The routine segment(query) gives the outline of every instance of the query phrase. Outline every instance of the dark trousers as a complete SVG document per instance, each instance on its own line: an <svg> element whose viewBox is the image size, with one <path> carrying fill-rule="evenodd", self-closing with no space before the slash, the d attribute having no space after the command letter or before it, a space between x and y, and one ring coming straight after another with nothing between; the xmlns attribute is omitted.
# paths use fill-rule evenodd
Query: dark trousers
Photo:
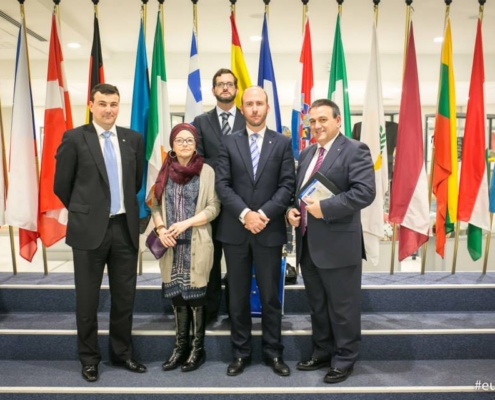
<svg viewBox="0 0 495 400"><path fill-rule="evenodd" d="M333 269L326 269L315 267L308 249L306 234L303 238L303 246L300 264L306 292L310 306L313 337L313 357L319 359L332 359L332 367L345 369L352 368L358 356L361 337L361 284L362 264Z"/></svg>
<svg viewBox="0 0 495 400"><path fill-rule="evenodd" d="M76 296L76 316L79 359L83 365L99 364L101 357L98 341L98 328L97 313L99 301L99 295L105 264L107 268L111 298L110 322L109 331L111 356L113 361L124 361L132 357L131 337L133 308L136 288L137 267L137 250L133 245L129 234L125 215L119 216L110 220L104 239L100 246L94 250L81 250L73 248Z"/></svg>
<svg viewBox="0 0 495 400"><path fill-rule="evenodd" d="M231 337L233 348L233 358L247 357L251 355L251 331L252 323L251 318L250 295L253 261L255 266L255 270L262 308L262 344L263 356L267 358L282 357L283 347L281 340L281 304L278 296L281 270L280 266L282 250L282 246L270 247L261 246L256 240L254 235L250 234L247 241L241 245L233 245L224 243L224 249L226 258L230 293L229 307L231 323Z"/></svg>
<svg viewBox="0 0 495 400"><path fill-rule="evenodd" d="M209 281L207 285L206 298L206 305L207 315L216 317L219 313L219 311L222 293L221 282L221 267L222 251L223 247L221 242L215 239L219 221L219 218L217 218L211 222L212 228L212 233L214 249L214 258L212 268L210 272Z"/></svg>

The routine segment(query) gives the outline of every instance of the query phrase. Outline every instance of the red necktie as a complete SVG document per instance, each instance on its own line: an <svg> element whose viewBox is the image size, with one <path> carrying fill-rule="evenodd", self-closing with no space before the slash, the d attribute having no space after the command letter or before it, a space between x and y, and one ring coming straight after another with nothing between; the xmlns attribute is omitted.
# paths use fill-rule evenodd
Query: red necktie
<svg viewBox="0 0 495 400"><path fill-rule="evenodd" d="M301 229L302 235L304 235L306 231L307 223L307 219L305 203L302 200L300 204L301 220ZM324 147L320 147L318 157L316 163L310 176L310 178L318 171L323 161L324 157L325 151Z"/></svg>

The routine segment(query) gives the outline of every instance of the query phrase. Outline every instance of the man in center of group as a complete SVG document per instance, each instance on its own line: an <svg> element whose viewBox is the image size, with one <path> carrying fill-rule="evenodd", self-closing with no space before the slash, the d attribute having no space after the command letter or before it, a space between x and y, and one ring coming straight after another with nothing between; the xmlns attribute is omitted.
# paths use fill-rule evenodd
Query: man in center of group
<svg viewBox="0 0 495 400"><path fill-rule="evenodd" d="M261 87L252 86L243 92L241 110L246 120L246 128L225 137L218 157L216 172L216 189L222 205L217 237L223 244L227 266L230 301L231 334L234 360L228 367L227 375L234 376L242 373L251 360L251 333L250 294L252 266L254 262L262 309L262 348L265 361L277 375L288 376L291 371L282 359L283 347L281 340L281 304L278 296L280 283L282 247L287 241L286 228L284 215L291 201L295 186L294 160L290 140L266 127L266 118L269 110L267 94Z"/></svg>

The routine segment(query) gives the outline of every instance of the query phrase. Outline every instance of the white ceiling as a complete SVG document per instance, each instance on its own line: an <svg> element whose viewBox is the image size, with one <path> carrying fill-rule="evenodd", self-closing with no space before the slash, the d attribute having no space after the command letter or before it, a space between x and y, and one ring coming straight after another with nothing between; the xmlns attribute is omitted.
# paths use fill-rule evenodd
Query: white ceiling
<svg viewBox="0 0 495 400"><path fill-rule="evenodd" d="M131 97L141 0L101 0L98 9L106 81L119 85L123 102L130 102ZM302 4L300 0L272 0L270 4L270 42L281 103L286 106L291 106L301 44L302 18ZM93 30L93 3L89 0L62 0L60 5L66 73L73 105L83 105L86 100L88 66ZM199 53L205 104L214 104L210 91L212 74L220 67L230 67L230 53L231 33L229 17L231 3L227 0L198 0ZM351 108L361 108L367 74L373 13L373 0L348 0L343 3L342 33L347 63ZM178 108L185 102L187 76L192 24L192 2L188 0L166 0L164 5L166 61L171 103ZM434 38L442 35L446 4L440 0L415 0L413 17L423 105L435 105L437 93L440 44L432 42ZM405 2L400 0L382 0L379 7L379 36L385 103L390 108L399 105L404 42ZM457 0L452 2L450 9L458 100L460 106L466 105L478 9L478 0ZM330 0L310 0L308 4L310 19L314 62L316 98L326 95L337 8L337 2ZM260 35L264 8L263 0L238 0L236 7L237 26L252 81L256 83L260 42L250 41L250 36ZM18 28L0 18L0 94L3 106L10 106L12 97L15 53ZM487 104L495 104L495 3L486 2L483 25ZM48 43L28 36L35 106L44 106ZM49 41L50 21L53 4L52 0L30 0L25 3L27 27ZM147 7L147 45L150 65L153 39L159 2L151 0ZM0 0L0 10L17 20L21 19L18 0ZM65 46L70 42L79 42L82 48L74 50Z"/></svg>

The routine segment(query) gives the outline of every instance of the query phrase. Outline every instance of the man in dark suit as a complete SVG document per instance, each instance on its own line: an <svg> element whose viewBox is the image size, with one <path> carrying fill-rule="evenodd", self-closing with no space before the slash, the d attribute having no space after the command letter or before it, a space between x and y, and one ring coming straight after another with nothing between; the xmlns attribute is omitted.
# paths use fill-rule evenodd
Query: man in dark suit
<svg viewBox="0 0 495 400"><path fill-rule="evenodd" d="M362 261L365 257L360 216L360 210L371 204L375 196L375 176L369 148L363 143L347 138L339 132L341 121L340 110L335 103L327 99L314 101L309 110L311 134L317 142L302 151L298 162L296 194L317 170L330 180L341 191L333 197L319 200L305 198L306 207L296 195L295 208L288 210L287 219L296 228L296 256L301 268L310 307L313 337L313 353L311 359L297 363L297 369L307 371L329 366L329 370L324 379L325 383L335 383L343 381L351 374L358 355L361 336L361 305L360 301Z"/></svg>
<svg viewBox="0 0 495 400"><path fill-rule="evenodd" d="M141 186L144 154L142 137L139 133L114 125L119 111L119 93L117 87L107 84L97 84L90 94L90 108L93 118L93 122L66 132L56 154L56 169L54 183L54 192L69 211L66 243L72 247L75 277L78 350L84 379L92 383L98 379L98 365L101 359L98 343L98 328L97 313L100 289L105 265L107 266L111 297L111 304L109 332L112 361L134 372L146 372L146 367L133 359L131 341L132 315L136 286L136 273L139 226L138 204L136 194Z"/></svg>
<svg viewBox="0 0 495 400"><path fill-rule="evenodd" d="M237 79L231 70L222 68L217 71L213 77L212 84L212 92L217 100L216 107L209 111L195 118L192 124L195 126L199 137L197 145L197 150L200 155L204 157L206 163L215 169L218 155L221 143L224 137L245 127L245 120L243 115L234 103L237 92ZM221 298L221 271L222 243L218 240L214 239L214 260L207 288L206 301L207 299L207 323L213 322L217 319ZM218 228L218 217L212 223L213 236L215 239Z"/></svg>
<svg viewBox="0 0 495 400"><path fill-rule="evenodd" d="M227 137L223 142L217 162L216 177L216 188L222 207L217 237L223 244L226 259L230 292L230 305L231 333L234 361L228 366L227 375L232 376L239 375L251 361L251 331L250 294L252 266L254 261L262 308L262 348L265 361L277 375L288 376L291 371L282 358L283 346L281 342L281 304L278 296L281 268L282 247L287 239L284 215L293 195L295 183L294 162L290 139L266 128L266 117L269 109L267 95L261 87L252 87L244 90L241 109L246 121L246 128Z"/></svg>

